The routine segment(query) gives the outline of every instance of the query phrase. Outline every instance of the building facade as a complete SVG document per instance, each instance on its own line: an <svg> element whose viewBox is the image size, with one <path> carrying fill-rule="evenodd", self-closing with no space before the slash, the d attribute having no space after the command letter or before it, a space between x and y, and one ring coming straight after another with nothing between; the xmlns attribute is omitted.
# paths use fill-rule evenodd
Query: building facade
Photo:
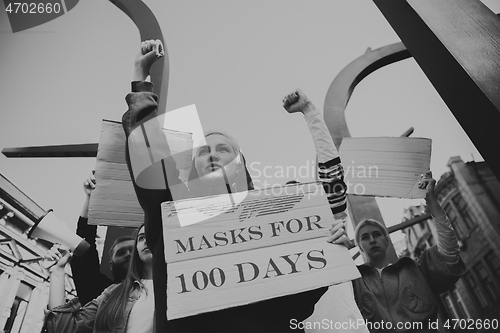
<svg viewBox="0 0 500 333"><path fill-rule="evenodd" d="M49 278L48 273L41 265L45 252L50 248L51 244L42 240L36 240L28 239L27 232L38 218L44 214L44 210L0 173L0 322L0 331L7 333L27 333L40 332L43 325L44 311L47 307L49 292ZM69 270L66 276L66 290L70 298L76 296L74 285Z"/></svg>
<svg viewBox="0 0 500 333"><path fill-rule="evenodd" d="M465 163L458 157L451 157L448 163L450 170L441 177L436 186L436 194L441 205L447 213L457 235L461 252L461 257L467 268L465 275L457 283L454 288L440 296L448 317L458 324L454 331L460 331L466 328L472 328L468 325L474 322L473 331L486 331L484 325L477 324L491 323L500 329L500 183L484 162L469 162ZM413 257L418 256L422 250L435 244L437 235L433 224L429 220L404 230L409 254ZM425 211L425 207L421 206L411 207L407 210L408 219L417 216Z"/></svg>
<svg viewBox="0 0 500 333"><path fill-rule="evenodd" d="M423 250L436 244L437 240L437 233L433 223L429 223L431 220L425 220L401 231L405 234L406 248L410 257L414 258L419 257ZM412 206L406 209L405 210L405 217L403 218L403 222L413 219L426 213L426 205L419 205L417 206Z"/></svg>

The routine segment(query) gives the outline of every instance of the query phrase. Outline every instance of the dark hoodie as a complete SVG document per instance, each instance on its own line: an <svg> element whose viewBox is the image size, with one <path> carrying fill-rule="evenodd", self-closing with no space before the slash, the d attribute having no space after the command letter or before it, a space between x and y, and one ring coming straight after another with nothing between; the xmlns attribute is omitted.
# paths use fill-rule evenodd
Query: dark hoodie
<svg viewBox="0 0 500 333"><path fill-rule="evenodd" d="M189 179L189 189L179 179L179 172L176 168L174 159L170 157L164 158L158 175L159 179L165 179L165 185L163 189L146 189L137 185L134 176L130 157L131 153L128 140L126 153L127 163L138 199L145 213L145 220L147 243L154 253L153 264L153 277L155 293L156 332L296 332L301 331L290 327L290 320L302 321L312 314L315 304L328 288L325 287L310 291L267 300L246 305L174 320L166 320L166 283L167 269L164 257L164 248L161 213L161 203L175 199L203 196L203 187L199 182L197 173L193 165ZM132 82L132 92L125 97L130 109L123 115L122 122L127 138L131 135L132 131L151 119L157 117L157 97L152 91L153 85L148 82ZM156 149L169 151L164 135L159 126L147 126L149 146ZM243 158L246 172L248 189L253 189L252 181Z"/></svg>

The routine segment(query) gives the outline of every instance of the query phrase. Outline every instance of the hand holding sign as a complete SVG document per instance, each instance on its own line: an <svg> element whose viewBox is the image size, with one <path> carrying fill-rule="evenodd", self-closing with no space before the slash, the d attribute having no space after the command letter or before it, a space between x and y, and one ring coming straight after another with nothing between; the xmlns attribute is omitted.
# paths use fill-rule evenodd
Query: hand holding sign
<svg viewBox="0 0 500 333"><path fill-rule="evenodd" d="M330 235L327 240L329 242L335 244L342 244L346 246L347 248L351 248L352 246L351 242L347 235L346 229L347 221L346 219L336 219L332 224L332 225L329 230L330 234Z"/></svg>
<svg viewBox="0 0 500 333"><path fill-rule="evenodd" d="M94 175L95 171L93 171L89 176L83 183L83 189L85 194L90 197L91 194L94 189L95 189L96 185L96 179Z"/></svg>
<svg viewBox="0 0 500 333"><path fill-rule="evenodd" d="M427 196L432 195L430 196L434 195L434 190L436 182L436 180L432 178L432 173L431 171L427 171L426 173L420 175L421 179L418 183L418 187L421 189L426 189L426 192Z"/></svg>
<svg viewBox="0 0 500 333"><path fill-rule="evenodd" d="M435 188L436 180L432 176L432 172L428 171L420 176L421 179L418 183L418 188L426 190L426 203L427 203L431 213L435 216L441 216L445 214L444 210L442 208L439 203L435 194Z"/></svg>

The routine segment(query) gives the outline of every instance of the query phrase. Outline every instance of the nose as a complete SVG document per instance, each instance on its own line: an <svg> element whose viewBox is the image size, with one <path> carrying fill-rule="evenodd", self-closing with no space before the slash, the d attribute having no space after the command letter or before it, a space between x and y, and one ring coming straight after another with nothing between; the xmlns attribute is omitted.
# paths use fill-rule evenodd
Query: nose
<svg viewBox="0 0 500 333"><path fill-rule="evenodd" d="M209 161L212 162L218 162L220 159L218 155L219 154L215 154L217 153L213 151L210 152Z"/></svg>
<svg viewBox="0 0 500 333"><path fill-rule="evenodd" d="M372 235L368 236L370 237L369 240L370 244L375 243L375 240L373 236Z"/></svg>

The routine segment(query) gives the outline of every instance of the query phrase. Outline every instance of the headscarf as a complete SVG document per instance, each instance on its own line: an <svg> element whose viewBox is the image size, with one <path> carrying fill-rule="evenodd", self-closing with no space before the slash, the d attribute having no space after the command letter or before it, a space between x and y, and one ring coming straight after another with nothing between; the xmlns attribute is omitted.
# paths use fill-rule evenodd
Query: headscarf
<svg viewBox="0 0 500 333"><path fill-rule="evenodd" d="M236 139L226 132L222 130L218 130L216 131L210 131L205 133L205 137L212 135L221 135L227 138L231 143L233 149L237 155L235 159L241 158L241 163L239 163L239 170L245 170L245 172L239 172L237 178L230 184L225 184L229 193L241 192L254 189L253 181L248 171L245 158L239 147ZM198 197L211 195L209 187L201 181L195 166L196 152L193 156L191 168L188 178L188 186L191 197Z"/></svg>

